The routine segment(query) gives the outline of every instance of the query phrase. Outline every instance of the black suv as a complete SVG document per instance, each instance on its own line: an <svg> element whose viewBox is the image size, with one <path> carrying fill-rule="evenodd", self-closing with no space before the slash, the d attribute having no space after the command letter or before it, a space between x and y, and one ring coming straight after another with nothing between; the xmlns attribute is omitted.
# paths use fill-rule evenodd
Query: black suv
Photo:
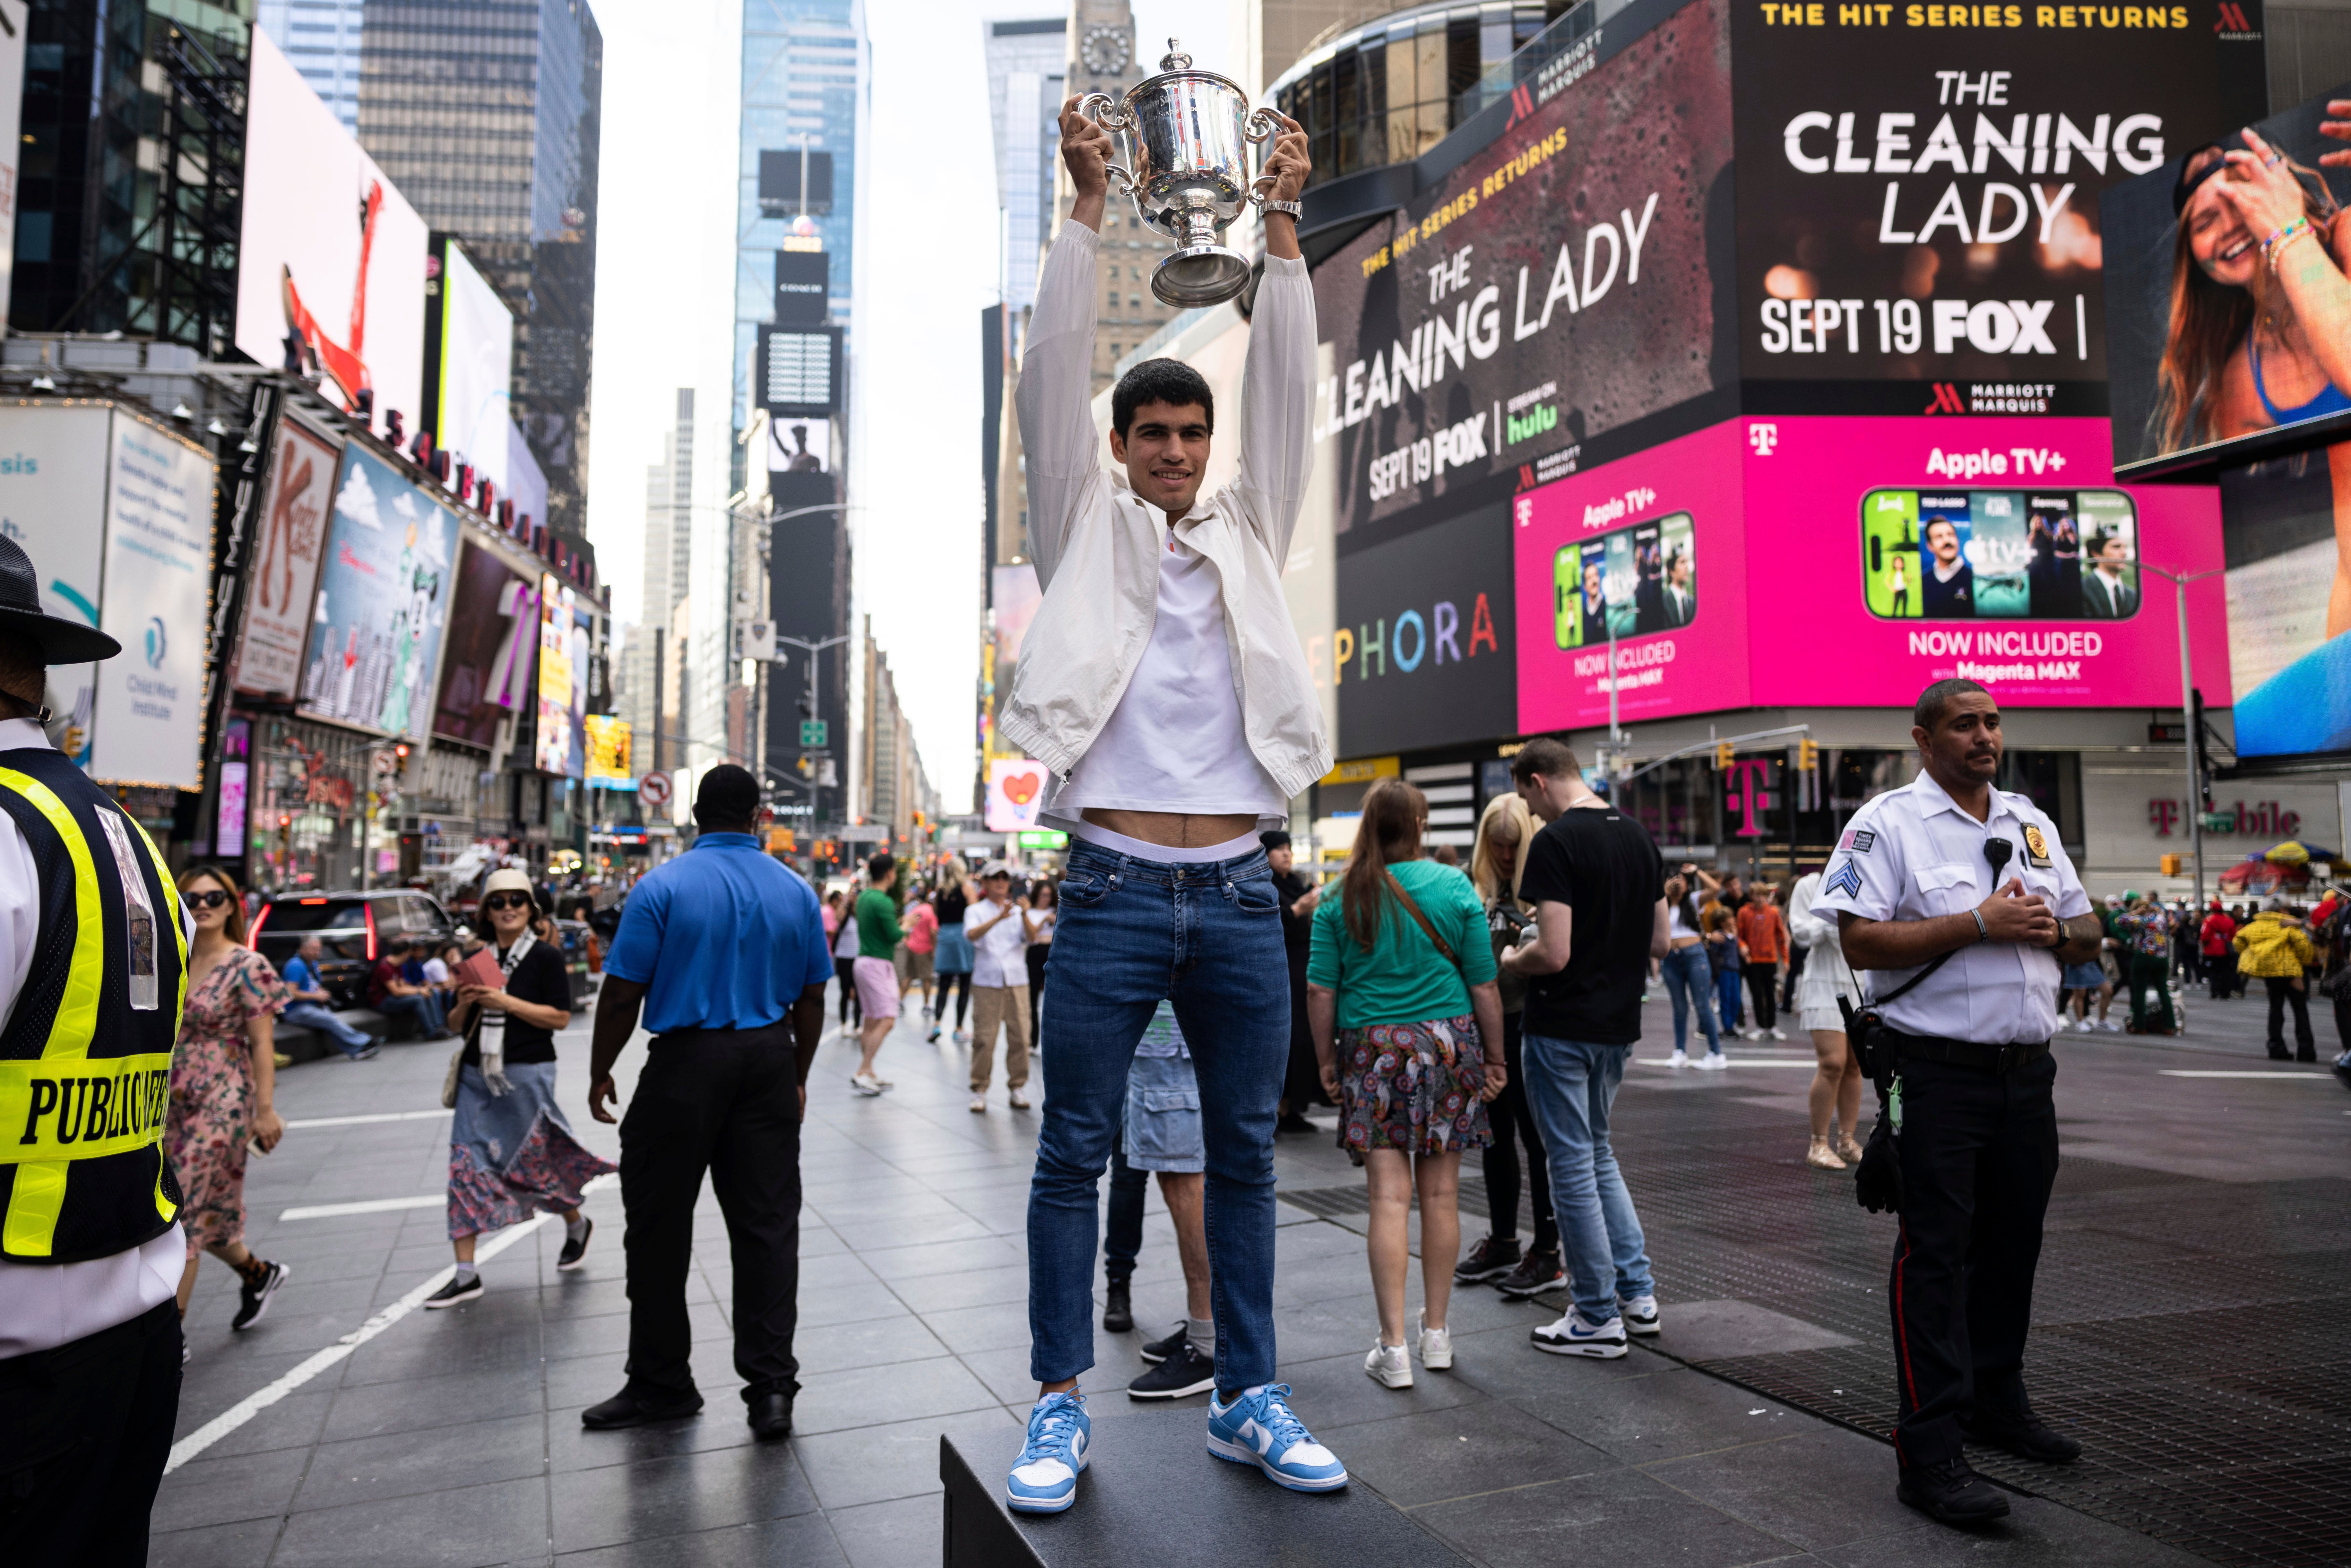
<svg viewBox="0 0 2351 1568"><path fill-rule="evenodd" d="M455 939L455 924L434 898L410 889L279 894L268 901L256 919L252 945L281 975L307 936L321 937L320 978L337 1009L366 1006L367 977L391 939L396 936L443 943Z"/></svg>

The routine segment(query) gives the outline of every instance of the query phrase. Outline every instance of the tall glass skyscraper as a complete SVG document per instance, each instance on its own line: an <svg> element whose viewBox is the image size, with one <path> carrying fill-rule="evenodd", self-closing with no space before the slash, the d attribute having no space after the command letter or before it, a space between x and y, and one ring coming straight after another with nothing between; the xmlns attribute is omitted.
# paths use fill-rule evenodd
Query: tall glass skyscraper
<svg viewBox="0 0 2351 1568"><path fill-rule="evenodd" d="M256 20L333 108L345 111L328 88L353 79L358 138L433 229L457 234L516 316L517 343L512 382L514 415L549 483L549 527L575 544L583 541L603 40L587 0L262 0Z"/></svg>

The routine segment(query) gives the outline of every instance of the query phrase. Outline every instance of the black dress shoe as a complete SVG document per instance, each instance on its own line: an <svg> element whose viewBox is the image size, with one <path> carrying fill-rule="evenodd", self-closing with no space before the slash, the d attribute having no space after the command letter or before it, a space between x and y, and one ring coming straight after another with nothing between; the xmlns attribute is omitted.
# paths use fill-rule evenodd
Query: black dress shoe
<svg viewBox="0 0 2351 1568"><path fill-rule="evenodd" d="M2080 1457L2083 1448L2078 1441L2051 1427L2029 1411L2020 1416L2005 1413L1979 1412L1975 1417L1961 1422L1963 1435L1968 1441L2001 1448L2018 1457L2042 1463L2069 1463Z"/></svg>
<svg viewBox="0 0 2351 1568"><path fill-rule="evenodd" d="M762 1441L780 1438L788 1435L790 1429L793 1404L791 1396L781 1393L768 1393L752 1396L748 1402L747 1421L755 1437Z"/></svg>
<svg viewBox="0 0 2351 1568"><path fill-rule="evenodd" d="M2006 1497L1970 1467L1963 1458L1955 1458L1930 1465L1903 1468L1897 1486L1897 1500L1944 1523L1975 1524L2007 1516L2011 1510Z"/></svg>
<svg viewBox="0 0 2351 1568"><path fill-rule="evenodd" d="M1126 1281L1110 1281L1106 1287L1106 1301L1103 1313L1102 1326L1106 1332L1120 1333L1128 1332L1134 1327L1130 1287Z"/></svg>
<svg viewBox="0 0 2351 1568"><path fill-rule="evenodd" d="M698 1414L704 1405L699 1393L665 1399L639 1394L627 1389L602 1403L585 1408L580 1415L583 1427L597 1430L621 1429L656 1422L684 1418Z"/></svg>

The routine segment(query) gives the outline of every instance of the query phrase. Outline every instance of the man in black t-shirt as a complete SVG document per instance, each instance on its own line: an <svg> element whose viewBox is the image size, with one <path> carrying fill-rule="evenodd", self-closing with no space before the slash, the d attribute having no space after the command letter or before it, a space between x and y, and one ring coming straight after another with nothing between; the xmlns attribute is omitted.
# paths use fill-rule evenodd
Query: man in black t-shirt
<svg viewBox="0 0 2351 1568"><path fill-rule="evenodd" d="M1631 1047L1639 1039L1641 1004L1649 962L1670 949L1662 858L1646 831L1585 786L1572 750L1544 737L1527 743L1513 761L1513 780L1535 816L1546 823L1530 845L1520 894L1537 907L1537 920L1502 967L1528 981L1522 1034L1526 1094L1541 1126L1551 1173L1551 1187L1574 1304L1560 1320L1530 1334L1538 1350L1611 1359L1627 1354L1627 1333L1657 1334L1660 1322L1643 1232L1610 1145L1607 1121Z"/></svg>

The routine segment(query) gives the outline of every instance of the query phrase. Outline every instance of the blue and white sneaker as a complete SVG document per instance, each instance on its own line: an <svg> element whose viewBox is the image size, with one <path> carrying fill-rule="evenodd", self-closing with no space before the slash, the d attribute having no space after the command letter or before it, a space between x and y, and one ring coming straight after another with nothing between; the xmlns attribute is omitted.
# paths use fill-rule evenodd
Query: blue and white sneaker
<svg viewBox="0 0 2351 1568"><path fill-rule="evenodd" d="M1006 1503L1012 1511L1047 1513L1066 1511L1074 1501L1077 1476L1087 1468L1091 1425L1081 1392L1050 1394L1032 1407L1024 1448L1010 1472L1006 1491Z"/></svg>
<svg viewBox="0 0 2351 1568"><path fill-rule="evenodd" d="M1552 1354L1613 1359L1626 1355L1628 1345L1624 1319L1620 1315L1598 1324L1584 1316L1578 1309L1572 1308L1560 1320L1531 1331L1530 1339L1537 1349Z"/></svg>
<svg viewBox="0 0 2351 1568"><path fill-rule="evenodd" d="M1232 1461L1255 1464L1270 1479L1291 1490L1317 1492L1344 1488L1349 1479L1343 1467L1329 1450L1317 1443L1288 1406L1289 1385L1275 1385L1236 1397L1230 1405L1220 1404L1218 1396L1212 1393L1209 1409L1207 1448L1211 1455Z"/></svg>

